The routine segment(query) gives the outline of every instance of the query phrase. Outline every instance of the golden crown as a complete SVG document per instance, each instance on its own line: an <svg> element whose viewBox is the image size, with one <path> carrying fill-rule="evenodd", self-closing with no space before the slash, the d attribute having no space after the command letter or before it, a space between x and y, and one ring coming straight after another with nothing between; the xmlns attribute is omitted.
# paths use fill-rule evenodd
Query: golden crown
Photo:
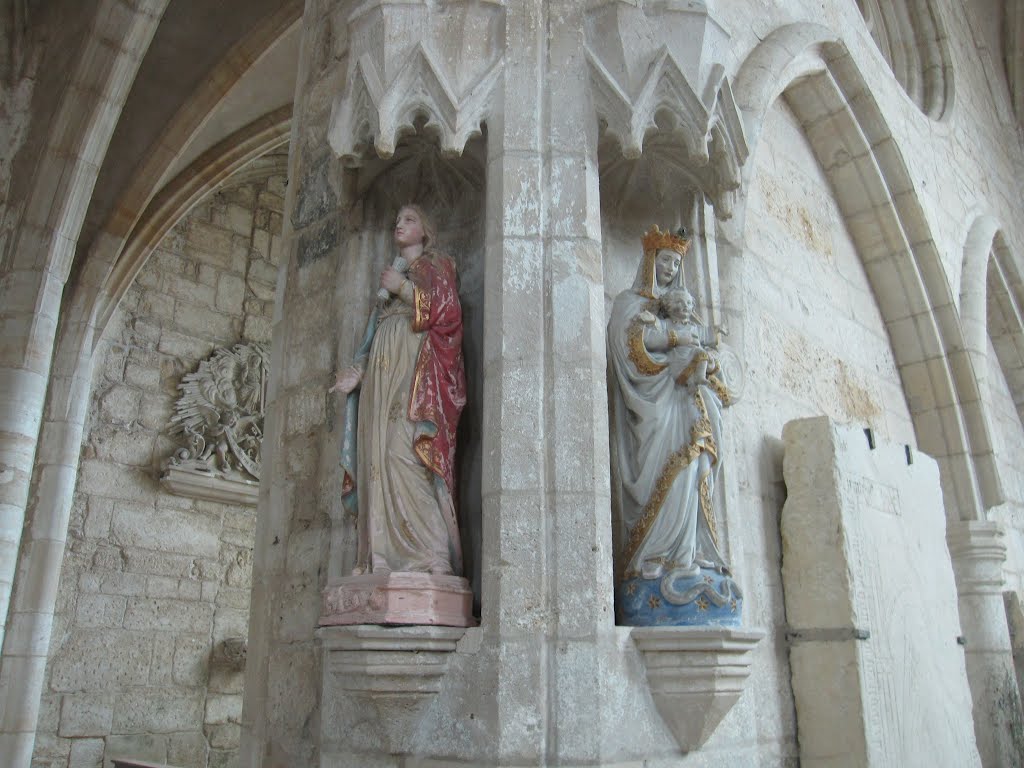
<svg viewBox="0 0 1024 768"><path fill-rule="evenodd" d="M676 234L669 231L661 231L657 225L653 225L642 238L644 253L666 249L674 251L681 255L685 255L690 245L690 241L684 237L684 230L680 229Z"/></svg>

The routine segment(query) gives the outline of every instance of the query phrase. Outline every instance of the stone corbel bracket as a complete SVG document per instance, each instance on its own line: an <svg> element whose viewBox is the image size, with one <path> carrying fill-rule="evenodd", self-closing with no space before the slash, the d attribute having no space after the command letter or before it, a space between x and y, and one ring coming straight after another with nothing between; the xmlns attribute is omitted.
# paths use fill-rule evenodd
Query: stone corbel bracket
<svg viewBox="0 0 1024 768"><path fill-rule="evenodd" d="M421 40L414 49L391 83L384 82L377 66L369 54L361 55L352 68L345 91L335 103L327 136L335 153L351 166L358 165L371 140L379 156L389 159L394 153L399 136L404 130L413 131L417 115L426 115L426 128L438 131L442 152L459 156L470 138L481 133L481 124L488 114L502 67L502 60L496 61L459 95L428 45Z"/></svg>
<svg viewBox="0 0 1024 768"><path fill-rule="evenodd" d="M694 751L704 744L740 697L749 674L752 661L752 651L764 635L764 631L717 627L634 627L630 633L643 657L650 689L658 711L684 753Z"/></svg>
<svg viewBox="0 0 1024 768"><path fill-rule="evenodd" d="M409 753L420 722L440 687L452 654L466 630L462 628L427 626L388 627L373 625L323 627L317 632L324 654L324 696L331 696L343 692L356 698L360 706L374 708L381 747L391 754Z"/></svg>
<svg viewBox="0 0 1024 768"><path fill-rule="evenodd" d="M618 140L624 159L637 159L642 155L645 138L662 129L656 121L658 113L672 115L669 130L681 139L683 159L722 219L731 216L736 194L741 184L741 169L750 154L740 113L729 81L721 64L714 65L702 95L698 94L667 46L662 46L650 65L646 75L634 96L630 96L593 50L587 45L586 54L590 66L592 95L596 112L606 124L606 132Z"/></svg>

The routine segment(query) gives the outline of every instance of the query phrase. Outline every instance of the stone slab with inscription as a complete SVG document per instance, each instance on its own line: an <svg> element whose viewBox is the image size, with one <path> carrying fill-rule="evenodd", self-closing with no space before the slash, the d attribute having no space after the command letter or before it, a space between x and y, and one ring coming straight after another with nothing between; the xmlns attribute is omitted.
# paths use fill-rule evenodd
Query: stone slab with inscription
<svg viewBox="0 0 1024 768"><path fill-rule="evenodd" d="M783 581L790 642L790 659L800 741L800 759L803 766L872 765L980 765L974 730L952 565L945 540L945 516L937 463L909 446L885 444L864 428L837 425L824 416L790 422L784 428L784 473L788 496L782 513Z"/></svg>

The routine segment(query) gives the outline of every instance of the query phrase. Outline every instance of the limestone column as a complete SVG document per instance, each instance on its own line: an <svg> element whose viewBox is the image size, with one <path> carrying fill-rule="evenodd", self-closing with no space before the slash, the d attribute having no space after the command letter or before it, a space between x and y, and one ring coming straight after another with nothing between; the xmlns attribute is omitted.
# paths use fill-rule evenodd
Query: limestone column
<svg viewBox="0 0 1024 768"><path fill-rule="evenodd" d="M985 768L1020 764L1023 758L1021 737L1024 725L1003 598L1003 567L1007 551L1003 527L997 522L967 521L950 524L946 535L956 578L961 626L964 634L966 667L973 700L975 734L983 764Z"/></svg>
<svg viewBox="0 0 1024 768"><path fill-rule="evenodd" d="M0 636L4 653L0 662L0 752L13 768L30 765L61 563L73 482L54 483L36 473L37 446L48 387L62 295L76 249L78 236L102 161L133 79L167 4L167 0L144 0L126 11L118 0L101 1L69 78L67 90L49 126L37 125L36 130L49 130L15 237L10 267L0 285L0 565L0 619L8 631ZM31 520L31 541L22 538L31 491L39 496L36 519ZM63 445L63 435L54 437L54 445Z"/></svg>
<svg viewBox="0 0 1024 768"><path fill-rule="evenodd" d="M542 138L545 132L541 102L545 54L545 12L540 2L528 1L506 5L504 45L516 47L516 57L505 57L498 111L488 122L487 217L485 260L484 388L482 496L482 619L483 644L496 648L491 676L496 695L494 759L501 765L509 762L542 763L547 750L552 689L548 674L550 648L545 640L553 620L546 569L552 555L547 487L549 470L545 450L545 311L536 311L545 305L545 239L542 233L546 162Z"/></svg>
<svg viewBox="0 0 1024 768"><path fill-rule="evenodd" d="M484 567L482 628L486 641L500 647L497 686L500 760L580 764L600 760L600 740L591 729L599 724L604 682L599 656L613 626L603 287L596 149L596 121L587 90L588 74L579 25L585 3L529 1L506 6L506 52L503 77L502 112L489 122L488 213L485 349L485 434L494 445L484 445ZM587 723L589 727L565 728L570 722Z"/></svg>

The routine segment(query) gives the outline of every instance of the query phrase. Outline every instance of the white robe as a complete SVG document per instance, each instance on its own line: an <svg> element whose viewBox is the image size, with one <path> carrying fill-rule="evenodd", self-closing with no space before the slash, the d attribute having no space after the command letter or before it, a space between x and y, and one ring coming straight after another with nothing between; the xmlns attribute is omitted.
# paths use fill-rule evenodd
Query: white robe
<svg viewBox="0 0 1024 768"><path fill-rule="evenodd" d="M706 385L688 386L675 382L682 366L675 358L680 351L654 352L642 345L642 326L637 317L646 310L657 313L656 301L642 295L635 289L621 292L614 303L608 330L608 355L611 378L613 461L613 480L618 486L623 550L620 554L620 569L624 579L646 574L650 579L673 570L695 575L698 566L722 568L725 564L717 544L712 499L720 465L722 422L721 416L723 387Z"/></svg>

